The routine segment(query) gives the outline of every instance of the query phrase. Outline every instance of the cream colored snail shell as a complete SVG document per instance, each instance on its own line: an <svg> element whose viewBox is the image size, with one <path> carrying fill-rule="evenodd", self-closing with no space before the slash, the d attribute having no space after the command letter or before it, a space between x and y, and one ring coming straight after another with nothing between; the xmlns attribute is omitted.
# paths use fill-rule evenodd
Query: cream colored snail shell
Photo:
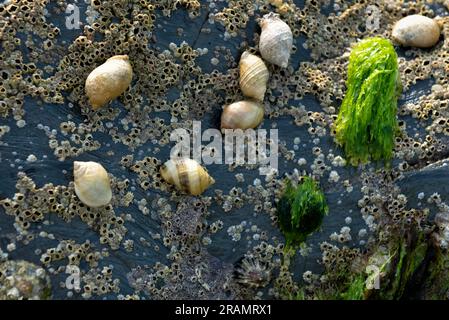
<svg viewBox="0 0 449 320"><path fill-rule="evenodd" d="M272 12L263 16L259 23L262 29L259 44L259 50L263 59L271 63L284 68L288 66L288 62L290 57L293 43L293 35L291 29L285 22L280 19L278 14Z"/></svg>
<svg viewBox="0 0 449 320"><path fill-rule="evenodd" d="M104 63L93 70L88 76L85 83L85 88L86 94L93 109L96 110L100 108L107 103L121 95L129 86L131 82L133 73L132 68L127 55L118 55L110 58Z"/></svg>
<svg viewBox="0 0 449 320"><path fill-rule="evenodd" d="M257 127L262 121L264 117L264 107L259 102L250 100L243 100L231 104L224 107L223 112L221 116L221 129L241 129L243 130Z"/></svg>
<svg viewBox="0 0 449 320"><path fill-rule="evenodd" d="M239 81L241 90L245 96L256 99L256 100L263 101L265 93L267 88L267 84L269 77L269 72L265 64L262 59L246 51L242 55L240 59L239 65L240 73L240 79Z"/></svg>
<svg viewBox="0 0 449 320"><path fill-rule="evenodd" d="M396 22L392 30L392 37L394 41L404 46L409 46L423 48L433 47L439 40L441 31L438 23L433 19L420 15L415 14L403 18Z"/></svg>
<svg viewBox="0 0 449 320"><path fill-rule="evenodd" d="M90 207L96 208L107 205L111 200L112 194L109 177L107 172L101 164L94 162L86 162L74 161L74 172L73 170L74 177L75 192L81 202Z"/></svg>
<svg viewBox="0 0 449 320"><path fill-rule="evenodd" d="M183 158L181 159L170 159L163 164L160 169L160 173L165 181L176 186L179 190L192 195L199 195L205 191L209 186L215 183L215 181L201 165L194 160L187 158Z"/></svg>

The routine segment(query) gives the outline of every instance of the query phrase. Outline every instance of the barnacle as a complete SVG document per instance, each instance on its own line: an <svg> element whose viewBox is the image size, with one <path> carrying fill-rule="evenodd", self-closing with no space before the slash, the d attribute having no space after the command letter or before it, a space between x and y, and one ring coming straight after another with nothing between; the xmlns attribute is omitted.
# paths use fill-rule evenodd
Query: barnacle
<svg viewBox="0 0 449 320"><path fill-rule="evenodd" d="M272 275L272 271L267 264L255 258L248 257L244 257L237 262L234 272L234 276L237 282L245 286L253 288L262 288L269 284L271 280Z"/></svg>

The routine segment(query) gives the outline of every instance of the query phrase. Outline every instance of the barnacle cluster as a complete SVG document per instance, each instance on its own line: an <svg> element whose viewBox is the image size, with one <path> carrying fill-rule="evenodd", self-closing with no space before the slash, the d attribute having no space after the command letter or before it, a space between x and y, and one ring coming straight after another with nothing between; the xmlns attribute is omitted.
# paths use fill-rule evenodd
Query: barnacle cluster
<svg viewBox="0 0 449 320"><path fill-rule="evenodd" d="M98 231L100 235L100 242L109 244L114 249L118 248L127 230L124 224L124 218L116 215L114 210L114 206L129 206L133 198L132 193L127 193L126 190L130 181L112 179L111 184L114 191L114 198L110 205L96 209L89 207L82 203L75 194L73 182L66 186L55 186L51 183L47 184L40 188L37 188L33 180L24 173L20 171L16 185L17 191L13 198L7 198L0 201L0 203L7 214L15 217L15 226L19 233L27 234L32 224L38 222L44 221L47 214L55 214L68 222L77 217L94 229Z"/></svg>
<svg viewBox="0 0 449 320"><path fill-rule="evenodd" d="M218 259L203 251L193 254L186 251L186 258L178 261L173 262L170 266L159 264L154 265L153 270L146 271L141 268L134 269L127 277L137 293L143 291L151 295L156 299L185 299L189 300L220 299L231 299L235 298L231 282L233 269L232 266L225 264ZM157 284L163 282L162 288L158 288Z"/></svg>
<svg viewBox="0 0 449 320"><path fill-rule="evenodd" d="M160 212L160 217L164 232L164 242L169 243L175 242L178 243L188 243L199 239L199 238L204 232L206 228L205 218L208 213L208 206L210 205L207 199L201 200L193 198L189 198L178 204L176 211L166 210ZM219 227L213 225L209 226L213 229Z"/></svg>
<svg viewBox="0 0 449 320"><path fill-rule="evenodd" d="M62 240L56 247L47 249L46 252L41 255L40 260L44 265L48 265L57 261L63 260L67 259L69 265L73 265L77 266L83 261L87 262L91 267L95 267L98 265L98 261L102 258L101 252L94 252L92 249L91 242L87 241L81 244L78 244L72 240Z"/></svg>
<svg viewBox="0 0 449 320"><path fill-rule="evenodd" d="M21 260L16 261L7 261L0 264L0 283L2 284L0 288L0 300L43 300L51 298L51 284L50 279L46 271L42 268L32 263Z"/></svg>

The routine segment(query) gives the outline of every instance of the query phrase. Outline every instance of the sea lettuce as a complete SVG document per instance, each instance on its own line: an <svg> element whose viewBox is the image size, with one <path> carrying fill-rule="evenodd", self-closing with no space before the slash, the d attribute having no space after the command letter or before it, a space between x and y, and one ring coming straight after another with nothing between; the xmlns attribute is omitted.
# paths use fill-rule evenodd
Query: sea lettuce
<svg viewBox="0 0 449 320"><path fill-rule="evenodd" d="M346 84L347 88L346 94L341 106L335 125L336 141L344 150L347 158L352 165L356 165L370 161L389 160L393 157L394 137L398 127L396 118L397 106L397 99L401 89L398 67L397 56L393 46L389 40L378 37L364 39L352 49L349 59L348 76Z"/></svg>

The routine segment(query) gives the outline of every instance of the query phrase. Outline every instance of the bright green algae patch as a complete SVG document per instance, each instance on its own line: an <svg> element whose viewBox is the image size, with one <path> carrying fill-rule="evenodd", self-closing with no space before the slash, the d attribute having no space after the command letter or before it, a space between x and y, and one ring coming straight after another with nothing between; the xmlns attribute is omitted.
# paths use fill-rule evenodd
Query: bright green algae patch
<svg viewBox="0 0 449 320"><path fill-rule="evenodd" d="M328 207L323 193L319 188L316 182L311 177L304 177L303 180L297 187L293 187L290 181L288 181L286 191L278 203L277 208L280 228L286 239L286 248L298 246L306 240L307 236L320 228L323 218L328 212Z"/></svg>
<svg viewBox="0 0 449 320"><path fill-rule="evenodd" d="M397 98L400 91L400 85L397 59L397 55L391 42L386 39L376 37L366 39L357 44L351 51L348 68L347 89L335 126L337 143L342 146L350 163L356 165L370 161L387 160L391 159L394 145L394 136L397 129L396 113L397 109Z"/></svg>

